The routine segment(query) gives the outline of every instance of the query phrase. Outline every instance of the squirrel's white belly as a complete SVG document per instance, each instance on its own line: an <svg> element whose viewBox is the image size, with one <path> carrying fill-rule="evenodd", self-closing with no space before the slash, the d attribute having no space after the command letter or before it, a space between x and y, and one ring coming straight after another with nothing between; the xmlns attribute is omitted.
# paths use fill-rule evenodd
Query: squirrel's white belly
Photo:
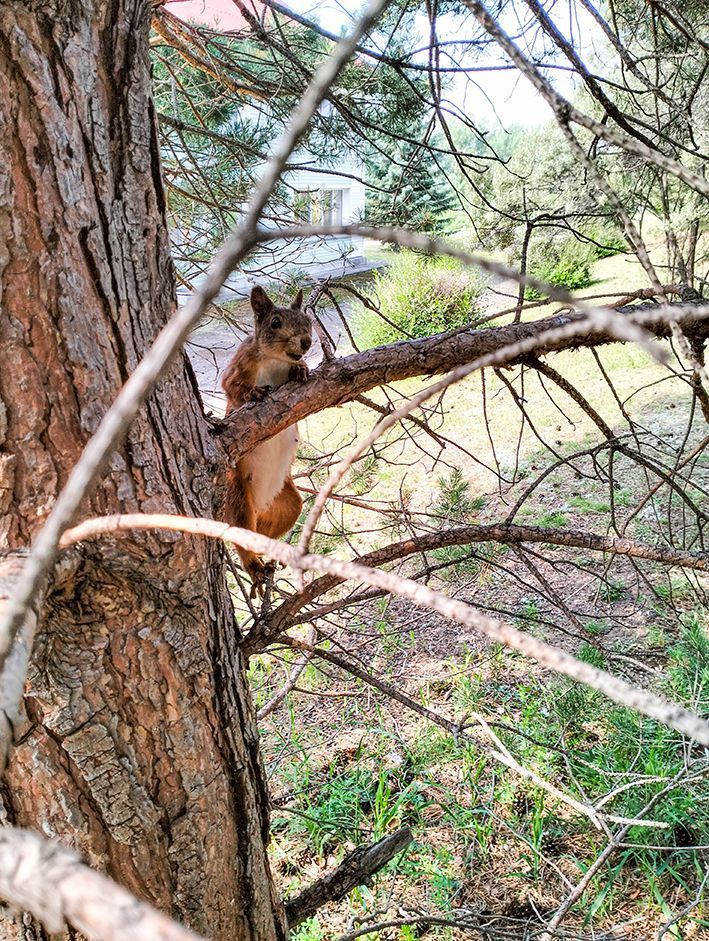
<svg viewBox="0 0 709 941"><path fill-rule="evenodd" d="M293 425L258 446L243 459L243 470L251 479L251 490L255 509L259 512L264 510L270 505L281 490L288 475L297 450L298 438L297 426Z"/></svg>
<svg viewBox="0 0 709 941"><path fill-rule="evenodd" d="M281 490L290 470L297 449L298 439L297 425L293 425L258 446L244 458L242 466L245 473L251 477L251 489L254 506L257 512L263 511L270 505ZM287 381L290 370L290 364L274 359L264 359L258 370L255 386L269 385L275 388Z"/></svg>

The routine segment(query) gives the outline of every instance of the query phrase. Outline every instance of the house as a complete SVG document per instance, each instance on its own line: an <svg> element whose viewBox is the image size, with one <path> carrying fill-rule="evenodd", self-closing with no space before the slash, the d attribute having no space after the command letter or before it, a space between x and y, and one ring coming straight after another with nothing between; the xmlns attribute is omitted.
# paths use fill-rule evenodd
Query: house
<svg viewBox="0 0 709 941"><path fill-rule="evenodd" d="M247 295L254 281L308 279L317 280L365 271L372 267L366 260L363 239L357 236L333 236L273 241L252 255L228 281L220 300L234 299L235 295ZM365 205L364 167L357 154L349 153L338 160L337 168L327 167L307 150L301 149L294 153L289 161L289 169L282 178L292 202L290 212L279 209L279 225L302 222L332 224L357 222L363 217ZM164 8L181 19L228 31L242 31L249 26L232 0L167 0ZM257 122L264 113L245 103L240 112L241 117ZM189 281L199 283L199 271L183 270ZM326 114L331 105L325 101L320 112ZM271 221L263 224L275 226L277 222Z"/></svg>

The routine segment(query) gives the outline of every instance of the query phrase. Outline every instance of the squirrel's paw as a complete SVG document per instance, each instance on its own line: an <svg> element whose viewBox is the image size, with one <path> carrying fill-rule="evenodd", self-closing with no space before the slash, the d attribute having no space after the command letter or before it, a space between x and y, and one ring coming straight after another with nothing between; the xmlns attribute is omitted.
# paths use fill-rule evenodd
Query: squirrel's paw
<svg viewBox="0 0 709 941"><path fill-rule="evenodd" d="M266 385L255 387L251 390L249 398L252 402L262 402L272 390L271 386Z"/></svg>
<svg viewBox="0 0 709 941"><path fill-rule="evenodd" d="M309 375L309 367L304 363L298 363L290 367L289 378L290 380L300 382L305 382Z"/></svg>
<svg viewBox="0 0 709 941"><path fill-rule="evenodd" d="M258 598L262 599L264 595L267 580L275 574L276 562L265 562L260 559L254 559L246 568L251 580L250 599Z"/></svg>

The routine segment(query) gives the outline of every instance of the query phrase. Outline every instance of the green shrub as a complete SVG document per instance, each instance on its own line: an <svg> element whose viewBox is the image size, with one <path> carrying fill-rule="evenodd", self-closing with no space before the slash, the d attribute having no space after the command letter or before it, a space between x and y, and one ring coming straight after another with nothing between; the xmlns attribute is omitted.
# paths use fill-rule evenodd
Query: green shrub
<svg viewBox="0 0 709 941"><path fill-rule="evenodd" d="M591 266L596 258L595 247L589 243L582 243L572 237L566 239L560 244L555 241L548 242L532 254L529 267L529 274L554 285L563 286L571 290L587 287L592 283L591 274ZM530 299L536 299L544 296L534 288L528 288L525 295Z"/></svg>
<svg viewBox="0 0 709 941"><path fill-rule="evenodd" d="M470 482L466 480L460 468L453 468L448 476L441 476L438 480L439 495L431 509L436 525L443 527L454 522L459 524L471 521L486 503L484 497L471 495ZM494 544L483 543L472 547L468 545L455 545L443 547L433 550L433 556L439 564L447 563L449 567L440 573L443 578L454 579L480 571L481 559L491 557L498 551Z"/></svg>
<svg viewBox="0 0 709 941"><path fill-rule="evenodd" d="M600 224L583 229L582 235L592 241L586 241L566 232L556 232L544 238L538 236L529 255L528 271L531 275L555 285L563 286L571 290L585 288L592 283L591 268L595 261L627 250L627 244L618 230L610 224ZM526 292L527 299L538 299L544 295L529 287Z"/></svg>
<svg viewBox="0 0 709 941"><path fill-rule="evenodd" d="M433 514L446 524L453 520L459 523L468 522L485 505L485 497L472 496L470 483L464 476L461 468L453 467L449 474L438 478L438 497L432 508Z"/></svg>
<svg viewBox="0 0 709 941"><path fill-rule="evenodd" d="M628 251L628 244L618 229L612 225L607 223L585 228L583 234L592 241L591 247L594 253L596 259L606 258L622 252Z"/></svg>
<svg viewBox="0 0 709 941"><path fill-rule="evenodd" d="M358 342L370 348L410 337L420 338L455 328L474 324L477 317L475 305L484 287L484 281L478 273L447 257L428 257L407 250L392 255L392 262L387 271L376 273L370 295L374 302L378 300L382 317L364 307L360 310L355 325Z"/></svg>

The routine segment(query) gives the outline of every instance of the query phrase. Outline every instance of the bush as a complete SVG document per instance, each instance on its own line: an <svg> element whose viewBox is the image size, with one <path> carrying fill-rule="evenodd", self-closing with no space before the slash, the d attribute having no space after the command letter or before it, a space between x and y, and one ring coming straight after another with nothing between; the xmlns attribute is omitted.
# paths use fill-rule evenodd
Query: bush
<svg viewBox="0 0 709 941"><path fill-rule="evenodd" d="M584 288L592 284L591 267L595 261L627 250L627 244L618 230L609 223L599 223L598 225L585 227L582 234L588 241L582 240L562 229L534 243L529 256L528 272L532 275L555 285L563 286L571 290ZM542 295L530 287L525 294L530 299L539 299Z"/></svg>
<svg viewBox="0 0 709 941"><path fill-rule="evenodd" d="M478 273L467 268L454 259L446 257L430 257L407 251L393 254L391 264L386 272L377 272L369 295L374 302L378 301L382 316L364 307L360 310L355 325L358 342L370 348L410 337L424 337L451 329L474 324L477 318L475 304L484 287L484 281Z"/></svg>
<svg viewBox="0 0 709 941"><path fill-rule="evenodd" d="M592 283L591 274L591 266L597 257L595 245L581 242L573 237L566 237L563 241L553 240L546 242L539 248L531 253L529 268L529 274L554 285L563 286L571 290L587 287ZM526 292L527 299L535 299L542 297L541 293L529 287Z"/></svg>
<svg viewBox="0 0 709 941"><path fill-rule="evenodd" d="M588 227L584 230L584 235L593 241L590 247L593 249L595 258L598 259L609 257L619 253L628 251L628 244L619 230L610 224L599 224L598 226Z"/></svg>

